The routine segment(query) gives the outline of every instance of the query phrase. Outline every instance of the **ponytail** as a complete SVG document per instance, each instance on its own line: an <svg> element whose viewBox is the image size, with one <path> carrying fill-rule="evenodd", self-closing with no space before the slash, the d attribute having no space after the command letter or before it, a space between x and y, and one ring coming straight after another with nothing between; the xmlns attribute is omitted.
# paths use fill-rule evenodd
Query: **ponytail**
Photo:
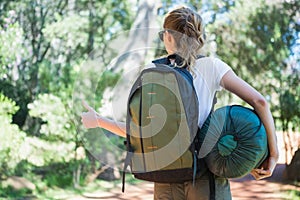
<svg viewBox="0 0 300 200"><path fill-rule="evenodd" d="M175 39L176 43L177 51L176 53L184 59L182 65L178 67L188 66L189 71L193 71L193 67L198 56L200 52L200 50L203 46L205 42L205 35L204 30L203 21L200 15L194 11L188 8L184 7L179 8L174 10L168 13L164 21L163 25L164 29L169 30Z"/></svg>

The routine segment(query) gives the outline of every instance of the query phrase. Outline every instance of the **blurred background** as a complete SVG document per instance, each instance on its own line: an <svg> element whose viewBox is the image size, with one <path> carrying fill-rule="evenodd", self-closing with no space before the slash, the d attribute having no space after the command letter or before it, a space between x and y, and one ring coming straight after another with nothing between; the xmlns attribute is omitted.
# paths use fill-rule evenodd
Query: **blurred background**
<svg viewBox="0 0 300 200"><path fill-rule="evenodd" d="M0 198L9 199L70 199L70 197L97 190L105 191L109 188L119 187L121 172L125 149L123 143L124 139L100 129L85 130L80 123L80 114L85 111L80 102L83 98L100 113L116 120L125 120L127 95L136 74L154 59L166 54L162 43L159 39L157 33L162 27L164 16L169 10L181 5L188 6L201 14L206 25L207 41L202 53L207 56L219 57L231 66L236 73L262 93L268 101L275 120L280 148L280 162L283 167L282 184L291 183L298 185L300 178L300 133L300 45L300 2L295 0L193 0L189 1L171 0L152 1L148 0L22 0L0 0L0 7ZM219 93L217 107L232 104L245 104L224 91ZM291 199L300 198L300 191L290 191ZM128 175L127 182L133 185L139 183Z"/></svg>

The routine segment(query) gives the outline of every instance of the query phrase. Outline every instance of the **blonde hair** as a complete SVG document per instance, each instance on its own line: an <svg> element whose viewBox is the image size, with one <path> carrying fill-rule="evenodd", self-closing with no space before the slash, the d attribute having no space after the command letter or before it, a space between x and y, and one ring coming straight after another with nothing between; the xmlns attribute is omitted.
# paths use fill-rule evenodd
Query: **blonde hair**
<svg viewBox="0 0 300 200"><path fill-rule="evenodd" d="M205 42L205 37L203 21L200 15L194 11L186 7L180 7L173 10L168 13L165 18L163 26L164 30L170 30L170 32L173 36L176 42L177 51L176 53L183 58L183 63L178 67L188 66L189 71L193 71L192 67L194 65L198 55Z"/></svg>

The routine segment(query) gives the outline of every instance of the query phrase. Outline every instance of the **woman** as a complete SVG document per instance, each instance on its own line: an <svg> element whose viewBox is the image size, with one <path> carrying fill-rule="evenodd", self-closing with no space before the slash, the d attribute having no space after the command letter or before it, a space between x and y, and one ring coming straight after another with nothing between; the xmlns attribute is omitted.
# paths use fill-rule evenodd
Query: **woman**
<svg viewBox="0 0 300 200"><path fill-rule="evenodd" d="M184 61L176 64L180 67L187 66L194 78L194 86L200 103L199 108L199 126L201 127L210 112L215 92L223 88L235 94L252 106L259 116L265 127L267 133L269 149L269 156L259 169L253 169L251 173L257 180L271 176L275 167L278 157L278 153L274 122L267 103L263 96L246 82L241 79L232 71L230 67L219 59L208 57L197 59L200 50L204 44L205 37L202 19L200 15L188 8L184 7L180 7L171 11L166 15L163 26L164 30L160 32L160 36L164 43L168 55L178 54ZM187 182L180 184L167 184L155 183L154 188L154 199L209 199L209 182L206 176L197 180L194 188L191 182ZM126 137L125 127L125 123L113 121L100 116L95 110L83 102L84 106L89 110L81 115L83 124L87 128L102 127L122 137ZM231 199L229 184L228 179L216 178L216 199Z"/></svg>

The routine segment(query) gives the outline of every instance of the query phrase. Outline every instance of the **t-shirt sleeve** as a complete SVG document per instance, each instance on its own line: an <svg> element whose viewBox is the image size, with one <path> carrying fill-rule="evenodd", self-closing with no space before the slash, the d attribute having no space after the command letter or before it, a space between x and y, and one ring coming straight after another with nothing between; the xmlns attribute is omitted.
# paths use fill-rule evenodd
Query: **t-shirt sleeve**
<svg viewBox="0 0 300 200"><path fill-rule="evenodd" d="M216 90L220 91L222 89L221 84L221 80L226 73L230 70L231 70L231 67L221 60L217 58L215 58L214 61L214 70L216 74L215 75L216 79L214 80L216 81L215 84Z"/></svg>

